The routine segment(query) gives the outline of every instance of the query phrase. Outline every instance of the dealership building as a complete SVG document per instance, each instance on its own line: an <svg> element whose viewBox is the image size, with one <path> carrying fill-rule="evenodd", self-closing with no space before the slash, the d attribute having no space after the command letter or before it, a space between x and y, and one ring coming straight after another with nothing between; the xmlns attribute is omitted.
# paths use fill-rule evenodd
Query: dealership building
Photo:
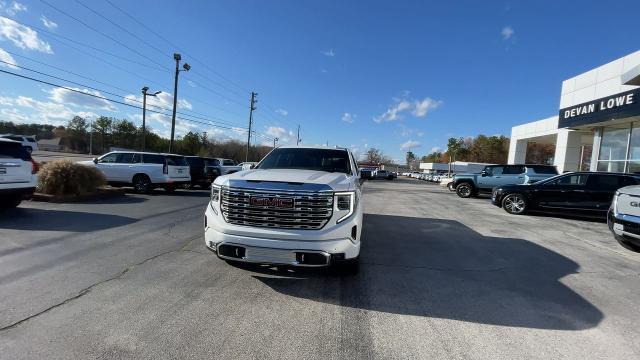
<svg viewBox="0 0 640 360"><path fill-rule="evenodd" d="M562 84L558 115L513 127L512 132L508 160L510 164L525 163L529 157L527 151L532 149L533 144L553 149L547 161L557 166L559 172L584 171L640 172L640 51L631 54L566 80Z"/></svg>

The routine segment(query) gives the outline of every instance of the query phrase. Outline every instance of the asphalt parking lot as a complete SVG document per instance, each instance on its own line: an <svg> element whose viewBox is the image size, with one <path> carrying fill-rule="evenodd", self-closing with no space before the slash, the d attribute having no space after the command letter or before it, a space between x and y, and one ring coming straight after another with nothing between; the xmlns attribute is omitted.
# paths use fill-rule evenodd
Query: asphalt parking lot
<svg viewBox="0 0 640 360"><path fill-rule="evenodd" d="M52 204L27 202L14 213L0 214L0 354L2 359L76 359L80 358L191 359L211 358L336 359L366 358L431 359L640 359L637 326L640 321L640 255L619 248L604 223L546 216L512 216L491 205L487 199L462 199L436 185L408 179L393 181L369 181L365 186L365 214L360 274L343 277L329 271L231 265L218 259L202 245L202 218L209 194L203 191L130 195L123 199L81 204Z"/></svg>

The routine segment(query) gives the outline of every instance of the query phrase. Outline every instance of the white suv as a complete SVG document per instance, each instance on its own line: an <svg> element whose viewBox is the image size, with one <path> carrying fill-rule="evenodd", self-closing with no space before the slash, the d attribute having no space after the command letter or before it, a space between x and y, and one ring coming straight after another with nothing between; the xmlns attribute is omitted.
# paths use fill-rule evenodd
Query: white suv
<svg viewBox="0 0 640 360"><path fill-rule="evenodd" d="M181 155L140 152L114 151L89 161L80 161L81 165L94 166L104 174L109 184L116 185L132 185L137 192L146 193L157 187L163 187L166 191L171 192L181 185L190 184L191 179L189 166L185 158Z"/></svg>
<svg viewBox="0 0 640 360"><path fill-rule="evenodd" d="M25 149L30 153L34 151L38 150L38 145L35 136L12 135L2 135L1 138L4 138L20 142Z"/></svg>
<svg viewBox="0 0 640 360"><path fill-rule="evenodd" d="M15 207L19 205L23 199L28 198L34 193L37 181L36 174L38 170L38 166L20 142L15 141L4 138L0 138L0 207Z"/></svg>
<svg viewBox="0 0 640 360"><path fill-rule="evenodd" d="M218 177L212 186L211 201L205 212L205 245L222 259L234 261L301 266L326 266L335 264L350 272L357 271L363 216L363 207L360 177L356 161L350 151L344 148L330 149L323 147L281 147L273 150L253 169Z"/></svg>

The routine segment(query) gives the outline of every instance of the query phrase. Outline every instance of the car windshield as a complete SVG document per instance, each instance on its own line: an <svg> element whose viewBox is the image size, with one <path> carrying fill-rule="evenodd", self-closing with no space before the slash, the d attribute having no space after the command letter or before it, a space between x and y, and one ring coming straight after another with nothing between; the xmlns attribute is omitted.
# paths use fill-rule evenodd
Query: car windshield
<svg viewBox="0 0 640 360"><path fill-rule="evenodd" d="M349 164L349 157L347 151L343 150L300 148L280 148L271 152L258 166L259 169L298 169L313 170L351 174L351 170Z"/></svg>

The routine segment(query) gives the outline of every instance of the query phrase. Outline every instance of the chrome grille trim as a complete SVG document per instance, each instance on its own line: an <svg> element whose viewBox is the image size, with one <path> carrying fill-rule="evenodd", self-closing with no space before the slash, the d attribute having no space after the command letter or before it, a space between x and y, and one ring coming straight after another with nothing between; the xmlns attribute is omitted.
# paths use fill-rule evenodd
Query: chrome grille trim
<svg viewBox="0 0 640 360"><path fill-rule="evenodd" d="M277 191L222 187L221 194L221 207L224 220L228 223L232 224L257 227L308 230L318 230L323 228L332 217L334 202L333 192L325 191L318 192L298 191ZM282 208L271 206L264 206L250 205L250 196L281 198L292 198L294 203L292 208Z"/></svg>

